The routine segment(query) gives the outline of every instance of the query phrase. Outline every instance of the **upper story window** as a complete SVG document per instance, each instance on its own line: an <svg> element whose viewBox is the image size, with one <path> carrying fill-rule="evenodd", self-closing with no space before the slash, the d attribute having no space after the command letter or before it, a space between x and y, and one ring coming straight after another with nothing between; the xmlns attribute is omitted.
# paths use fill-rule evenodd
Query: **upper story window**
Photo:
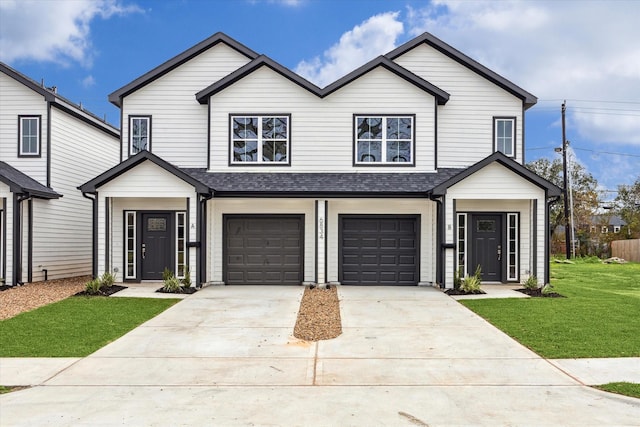
<svg viewBox="0 0 640 427"><path fill-rule="evenodd" d="M494 140L495 151L501 152L507 156L511 157L515 157L515 118L494 118Z"/></svg>
<svg viewBox="0 0 640 427"><path fill-rule="evenodd" d="M355 138L355 164L387 164L402 163L413 164L414 138L414 124L415 116L358 116L354 116Z"/></svg>
<svg viewBox="0 0 640 427"><path fill-rule="evenodd" d="M129 122L130 156L144 150L151 151L151 116L130 116Z"/></svg>
<svg viewBox="0 0 640 427"><path fill-rule="evenodd" d="M40 116L19 116L19 156L40 156Z"/></svg>
<svg viewBox="0 0 640 427"><path fill-rule="evenodd" d="M290 115L231 115L230 119L231 125L231 164L273 164L290 165Z"/></svg>

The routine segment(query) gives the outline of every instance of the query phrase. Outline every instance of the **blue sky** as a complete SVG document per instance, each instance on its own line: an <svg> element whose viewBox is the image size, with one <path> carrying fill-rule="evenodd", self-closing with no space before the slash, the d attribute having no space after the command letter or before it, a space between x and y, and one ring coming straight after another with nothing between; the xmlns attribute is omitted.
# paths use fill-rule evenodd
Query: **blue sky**
<svg viewBox="0 0 640 427"><path fill-rule="evenodd" d="M158 65L220 30L257 52L266 55L322 86L427 30L537 96L540 102L526 113L526 161L542 157L555 158L554 147L561 146L560 105L567 99L567 139L571 141L571 157L585 166L596 177L602 189L615 190L618 184L630 184L640 176L640 47L640 1L593 1L324 0L0 0L0 59L35 80L57 86L59 93L118 126L119 111L107 101L107 95ZM615 193L603 193L603 199L615 197Z"/></svg>

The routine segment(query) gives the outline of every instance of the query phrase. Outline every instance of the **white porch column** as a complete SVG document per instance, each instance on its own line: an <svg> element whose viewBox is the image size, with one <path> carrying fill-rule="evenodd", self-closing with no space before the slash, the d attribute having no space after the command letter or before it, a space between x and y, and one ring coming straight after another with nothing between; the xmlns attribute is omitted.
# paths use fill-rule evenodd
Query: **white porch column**
<svg viewBox="0 0 640 427"><path fill-rule="evenodd" d="M327 281L326 272L326 260L327 242L326 244L327 230L326 219L327 213L327 200L316 200L316 276L318 285L322 287L326 285Z"/></svg>

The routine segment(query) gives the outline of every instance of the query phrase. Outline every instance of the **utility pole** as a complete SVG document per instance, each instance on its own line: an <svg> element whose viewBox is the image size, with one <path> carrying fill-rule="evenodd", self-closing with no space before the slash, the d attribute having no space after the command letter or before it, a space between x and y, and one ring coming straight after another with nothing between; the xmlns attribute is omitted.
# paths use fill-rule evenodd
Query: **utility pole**
<svg viewBox="0 0 640 427"><path fill-rule="evenodd" d="M561 111L562 115L562 144L563 166L563 188L564 206L565 228L565 241L566 259L571 259L571 239L572 233L570 229L568 187L567 153L568 142L566 138L565 118L566 108L566 100L563 102Z"/></svg>

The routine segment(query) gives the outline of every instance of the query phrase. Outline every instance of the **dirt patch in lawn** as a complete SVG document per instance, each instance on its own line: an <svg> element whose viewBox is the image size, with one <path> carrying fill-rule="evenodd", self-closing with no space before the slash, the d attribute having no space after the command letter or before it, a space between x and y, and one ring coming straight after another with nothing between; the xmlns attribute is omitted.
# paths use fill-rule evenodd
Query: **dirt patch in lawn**
<svg viewBox="0 0 640 427"><path fill-rule="evenodd" d="M91 279L90 275L71 278L28 283L24 285L11 288L0 292L0 320L11 318L23 312L32 310L48 304L62 300L79 292L85 289L86 283Z"/></svg>
<svg viewBox="0 0 640 427"><path fill-rule="evenodd" d="M339 302L336 286L332 286L326 289L306 287L301 301L297 319L294 329L294 336L299 339L310 341L326 340L334 338L340 335L342 331Z"/></svg>

